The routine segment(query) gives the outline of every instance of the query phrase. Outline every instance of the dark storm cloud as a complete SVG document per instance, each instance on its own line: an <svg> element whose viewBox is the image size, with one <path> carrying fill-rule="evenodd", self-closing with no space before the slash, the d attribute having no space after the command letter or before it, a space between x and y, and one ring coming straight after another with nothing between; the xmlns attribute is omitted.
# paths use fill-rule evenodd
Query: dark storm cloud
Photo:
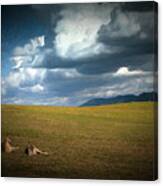
<svg viewBox="0 0 163 186"><path fill-rule="evenodd" d="M74 96L82 93L79 93L85 91L89 92L89 90L95 90L95 92L92 92L91 96L96 96L95 93L99 93L99 90L102 97L104 93L104 95L109 96L104 92L102 92L104 89L101 90L101 87L106 87L105 91L111 89L111 87L115 87L114 90L114 94L116 94L116 88L121 85L121 87L124 83L126 88L127 87L129 89L130 86L130 90L134 89L133 93L134 92L136 87L135 84L136 81L140 81L139 85L139 89L137 91L143 90L148 87L147 86L151 88L152 87L151 80L152 82L151 72L135 71L129 70L128 68L129 71L121 74L118 71L114 73L106 73L102 74L90 75L81 74L74 70L72 70L66 71L66 69L58 70L57 71L51 70L49 70L44 79L44 83L49 91L56 95L57 96ZM82 97L86 96L84 94L80 96ZM126 92L127 88L123 91ZM147 81L150 80L150 82L144 82ZM145 86L143 88L143 82ZM130 82L130 85L127 83Z"/></svg>
<svg viewBox="0 0 163 186"><path fill-rule="evenodd" d="M130 55L126 57L124 53L122 53L122 54L110 56L102 56L99 60L97 59L94 60L94 65L92 68L91 64L87 63L88 64L81 64L78 68L77 66L78 71L84 74L100 74L108 72L114 72L119 68L125 66L127 66L131 68L132 69L140 69L149 71L153 70L153 55ZM103 61L103 66L101 67L100 61ZM144 66L145 64L145 68Z"/></svg>
<svg viewBox="0 0 163 186"><path fill-rule="evenodd" d="M85 58L71 59L66 58L64 59L56 55L55 51L53 51L46 56L44 61L38 65L38 67L55 68L76 68L80 72L84 74L96 74L114 71L123 66L129 66L132 68L143 67L142 63L144 63L146 67L146 70L154 70L150 67L152 67L150 57L154 55L154 43L156 42L156 38L153 39L154 31L154 20L153 3L149 3L145 2L140 5L136 3L125 3L121 6L117 7L112 11L111 16L111 20L108 25L103 25L100 29L98 33L98 37L97 41L102 44L107 48L114 47L115 52L111 53L103 53L96 55L90 56Z"/></svg>
<svg viewBox="0 0 163 186"><path fill-rule="evenodd" d="M140 69L149 71L153 70L154 56L152 52L148 52L144 54L144 50L136 51L136 52L132 49L128 49L128 50L110 55L106 54L103 54L96 56L91 57L84 59L73 60L69 59L70 60L65 59L61 59L57 57L53 54L53 52L42 61L43 62L34 68L45 68L49 69L62 68L68 68L66 69L72 68L76 68L80 73L87 74L100 74L108 72L113 72L117 70L119 68L123 66L128 66L132 69Z"/></svg>
<svg viewBox="0 0 163 186"><path fill-rule="evenodd" d="M17 24L24 25L23 19L28 20L25 29L30 30L30 19L32 24L31 29L34 34L32 36L27 34L28 40L19 44L15 43L12 54L9 61L16 63L10 67L12 69L4 81L2 100L7 103L43 104L70 105L79 105L88 100L97 97L110 97L122 94L138 94L144 92L153 90L153 80L154 58L158 52L155 43L157 43L157 36L155 28L157 21L154 19L153 2L140 2L138 3L112 3L80 5L73 4L57 5L40 5L22 6L23 10L27 9L25 14L21 12L22 18L18 15L20 21L16 24L16 19L14 22L17 30L19 26ZM23 17L29 12L33 13L28 19ZM19 38L24 37L23 28L19 33ZM35 26L34 21L41 23L39 27ZM36 18L32 22L32 16ZM11 19L10 12L8 19ZM40 31L33 32L38 29Z"/></svg>
<svg viewBox="0 0 163 186"><path fill-rule="evenodd" d="M154 5L155 7L157 3L153 1L147 2L143 1L145 2L141 2L141 0L138 4L138 2L134 2L130 3L131 2L126 2L122 3L122 4L121 6L123 11L139 12L144 12L153 11L154 9Z"/></svg>

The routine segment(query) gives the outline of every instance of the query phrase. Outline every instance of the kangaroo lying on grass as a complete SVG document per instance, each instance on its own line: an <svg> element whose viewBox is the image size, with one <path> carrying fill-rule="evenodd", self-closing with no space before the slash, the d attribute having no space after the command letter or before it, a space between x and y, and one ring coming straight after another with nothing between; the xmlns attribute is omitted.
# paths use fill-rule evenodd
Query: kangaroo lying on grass
<svg viewBox="0 0 163 186"><path fill-rule="evenodd" d="M7 153L10 153L15 151L19 149L19 147L16 147L12 146L12 140L8 137L6 137L4 141L2 143L2 150ZM36 145L29 144L28 145L25 150L25 153L30 156L35 155L41 154L45 155L49 155L47 152L43 151L42 151L35 146Z"/></svg>
<svg viewBox="0 0 163 186"><path fill-rule="evenodd" d="M6 137L4 141L2 143L2 150L7 153L10 153L19 149L19 147L16 147L12 146L12 142L10 138L8 137Z"/></svg>
<svg viewBox="0 0 163 186"><path fill-rule="evenodd" d="M35 146L36 145L28 144L25 150L25 153L29 156L38 155L39 154L48 155L48 153L44 151L42 151Z"/></svg>

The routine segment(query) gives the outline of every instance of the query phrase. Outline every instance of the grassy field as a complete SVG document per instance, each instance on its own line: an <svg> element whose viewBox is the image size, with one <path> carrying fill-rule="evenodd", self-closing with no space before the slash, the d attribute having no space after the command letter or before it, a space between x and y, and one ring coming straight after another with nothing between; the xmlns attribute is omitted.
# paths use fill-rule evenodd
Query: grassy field
<svg viewBox="0 0 163 186"><path fill-rule="evenodd" d="M129 179L152 180L154 179L154 120L154 103L150 102L119 104L106 106L92 107L53 107L31 106L2 105L2 139L10 134L14 144L20 146L20 150L10 154L6 154L2 152L2 176L17 177L49 177L72 178L113 179ZM50 156L37 156L29 157L23 152L28 142L33 143L41 149L50 152Z"/></svg>

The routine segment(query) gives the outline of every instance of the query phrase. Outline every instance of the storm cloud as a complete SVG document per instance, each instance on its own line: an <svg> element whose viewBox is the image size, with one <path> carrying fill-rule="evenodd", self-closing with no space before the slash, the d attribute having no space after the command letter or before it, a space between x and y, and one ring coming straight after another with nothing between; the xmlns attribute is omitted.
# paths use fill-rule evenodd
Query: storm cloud
<svg viewBox="0 0 163 186"><path fill-rule="evenodd" d="M11 52L2 59L2 64L9 60L8 65L4 65L2 80L2 103L57 105L79 105L88 100L97 97L111 97L119 95L132 94L139 94L143 92L153 91L154 83L153 71L157 70L156 65L155 58L157 54L157 36L156 19L155 15L157 11L154 7L154 2L139 2L137 3L113 3L73 4L51 5L39 5L23 6L22 9L34 12L30 18L35 18L38 22L38 27L34 25L31 31L34 37L27 35L25 40L13 41ZM15 27L19 27L20 23L25 25L25 29L30 29L30 25L25 22L23 23L23 13L19 18L20 22L11 17L11 8L8 6L2 6L2 22L4 22L4 27L2 27L2 38L6 30L11 30L11 22L15 22ZM2 49L10 41L2 39ZM16 10L18 5L13 5L12 14ZM36 30L40 28L43 28L42 33ZM21 29L20 35L23 34Z"/></svg>

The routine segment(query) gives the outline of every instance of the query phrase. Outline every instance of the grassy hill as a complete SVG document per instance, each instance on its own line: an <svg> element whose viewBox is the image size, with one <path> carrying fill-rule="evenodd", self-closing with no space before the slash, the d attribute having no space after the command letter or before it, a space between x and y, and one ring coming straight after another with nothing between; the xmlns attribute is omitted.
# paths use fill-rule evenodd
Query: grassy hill
<svg viewBox="0 0 163 186"><path fill-rule="evenodd" d="M20 150L16 152L9 154L2 153L2 176L44 177L77 178L115 179L133 179L150 180L154 179L153 173L155 169L154 164L154 111L154 102L143 102L139 103L130 103L105 106L91 107L62 107L28 106L2 105L2 139L9 134L13 140L14 144L20 146ZM41 149L52 153L48 156L37 156L29 157L23 152L26 146L28 141L36 145Z"/></svg>

